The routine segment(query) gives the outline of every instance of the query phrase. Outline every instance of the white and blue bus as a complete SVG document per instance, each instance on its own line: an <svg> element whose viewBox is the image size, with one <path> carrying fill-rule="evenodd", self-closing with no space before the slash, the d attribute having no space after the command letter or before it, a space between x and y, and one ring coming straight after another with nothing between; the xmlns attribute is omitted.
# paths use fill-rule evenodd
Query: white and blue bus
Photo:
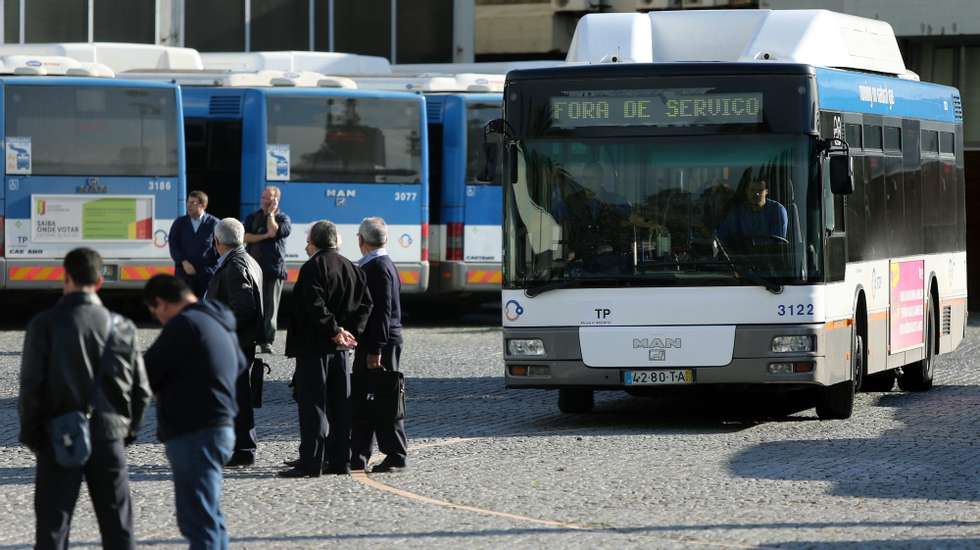
<svg viewBox="0 0 980 550"><path fill-rule="evenodd" d="M167 248L167 233L173 220L185 211L184 153L180 89L175 84L116 79L107 67L62 56L34 56L26 52L12 52L2 49L4 75L0 76L0 98L5 156L0 203L3 250L0 286L9 289L59 289L64 277L62 258L68 250L82 245L97 249L103 257L106 288L136 288L156 273L174 272Z"/></svg>
<svg viewBox="0 0 980 550"><path fill-rule="evenodd" d="M219 216L244 217L257 210L264 187L277 185L282 191L280 207L291 219L294 227L286 243L288 282L293 284L304 261L307 229L316 220L329 219L338 225L342 239L341 253L350 258L360 258L355 231L364 217L381 216L388 221L391 239L387 249L399 269L403 293L424 292L428 285L428 200L425 109L424 98L413 93L359 90L349 79L326 76L306 71L290 72L267 70L240 72L207 69L198 71L133 73L140 78L172 79L182 84L188 187L209 194L209 212Z"/></svg>
<svg viewBox="0 0 980 550"><path fill-rule="evenodd" d="M821 419L850 417L856 391L910 390L921 391L932 387L936 355L953 351L965 335L967 298L962 113L957 89L921 82L906 70L888 24L819 10L722 10L586 16L579 24L568 59L589 65L510 72L505 89L504 120L488 127L506 135L504 247L503 308L505 375L508 388L558 388L560 410L580 413L592 409L594 389L647 393L662 386L800 389L816 395L817 414Z"/></svg>
<svg viewBox="0 0 980 550"><path fill-rule="evenodd" d="M424 73L416 75L403 74L381 75L349 75L364 89L411 91L425 96L428 129L430 240L432 274L429 291L442 294L466 292L499 291L502 278L501 265L502 192L497 182L480 181L477 176L483 161L483 128L489 121L500 117L504 75L463 73Z"/></svg>

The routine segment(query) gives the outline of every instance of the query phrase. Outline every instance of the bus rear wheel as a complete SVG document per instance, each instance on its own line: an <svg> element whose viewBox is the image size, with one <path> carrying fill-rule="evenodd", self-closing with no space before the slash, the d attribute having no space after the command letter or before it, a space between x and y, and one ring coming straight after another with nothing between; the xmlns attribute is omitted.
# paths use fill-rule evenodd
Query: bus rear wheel
<svg viewBox="0 0 980 550"><path fill-rule="evenodd" d="M564 413L588 413L594 408L594 391L586 389L559 389L559 398L558 402L559 410Z"/></svg>
<svg viewBox="0 0 980 550"><path fill-rule="evenodd" d="M817 399L816 411L819 419L823 420L838 419L848 419L852 414L855 394L860 385L864 367L864 359L863 338L854 330L852 334L852 339L849 380L821 389Z"/></svg>
<svg viewBox="0 0 980 550"><path fill-rule="evenodd" d="M929 390L933 385L935 358L934 350L935 334L935 325L931 298L928 303L926 325L927 325L924 355L924 359L902 367L901 372L898 376L898 385L901 390L917 392Z"/></svg>

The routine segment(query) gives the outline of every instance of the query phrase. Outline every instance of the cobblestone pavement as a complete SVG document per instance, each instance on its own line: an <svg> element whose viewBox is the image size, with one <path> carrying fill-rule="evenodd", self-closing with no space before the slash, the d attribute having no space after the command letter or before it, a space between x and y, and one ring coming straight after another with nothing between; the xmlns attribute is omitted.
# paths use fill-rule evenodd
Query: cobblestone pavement
<svg viewBox="0 0 980 550"><path fill-rule="evenodd" d="M488 324L408 329L404 365L408 377L411 468L403 473L296 480L275 479L282 460L295 457L298 440L295 412L286 384L293 365L277 356L266 389L266 406L257 412L260 447L256 467L227 471L223 503L235 548L380 547L464 547L827 548L980 548L980 363L980 327L969 327L967 340L955 354L940 359L937 388L923 394L861 394L851 420L822 422L796 396L774 404L772 398L744 395L633 398L617 392L600 393L594 414L560 415L555 392L503 389L500 330ZM0 549L27 547L33 539L33 456L16 443L16 388L23 332L0 332ZM184 546L176 528L168 464L156 439L152 414L139 442L129 452L139 545L164 548ZM97 547L99 539L91 505L83 491L71 536L76 547ZM144 347L152 341L154 329L140 332Z"/></svg>

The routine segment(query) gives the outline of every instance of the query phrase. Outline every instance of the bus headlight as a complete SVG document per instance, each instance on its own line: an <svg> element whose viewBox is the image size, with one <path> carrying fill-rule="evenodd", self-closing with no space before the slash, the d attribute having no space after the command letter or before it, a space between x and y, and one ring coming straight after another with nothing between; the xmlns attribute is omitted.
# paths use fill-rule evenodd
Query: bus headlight
<svg viewBox="0 0 980 550"><path fill-rule="evenodd" d="M790 336L777 336L772 339L771 346L771 352L778 353L810 352L814 351L814 337L811 335L794 335Z"/></svg>
<svg viewBox="0 0 980 550"><path fill-rule="evenodd" d="M508 351L511 356L541 356L545 355L545 349L542 340L538 339L512 339L508 341Z"/></svg>

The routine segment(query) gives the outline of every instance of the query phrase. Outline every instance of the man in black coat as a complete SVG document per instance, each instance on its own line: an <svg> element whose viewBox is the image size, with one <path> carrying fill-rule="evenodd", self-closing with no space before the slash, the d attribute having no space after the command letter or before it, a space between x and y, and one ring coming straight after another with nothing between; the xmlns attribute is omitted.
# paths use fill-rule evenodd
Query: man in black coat
<svg viewBox="0 0 980 550"><path fill-rule="evenodd" d="M220 504L224 465L232 455L235 438L232 426L236 413L236 381L247 366L235 334L236 323L233 313L219 301L199 301L183 281L173 276L163 274L152 277L144 288L144 300L151 314L163 324L162 331L144 356L151 387L156 397L158 436L164 444L173 478L178 528L193 548L229 548L229 538Z"/></svg>
<svg viewBox="0 0 980 550"><path fill-rule="evenodd" d="M236 386L238 413L235 419L235 451L227 466L246 466L254 464L257 447L249 370L254 362L256 345L264 342L262 289L263 285L263 273L256 261L247 253L243 245L245 232L243 224L234 218L224 218L215 227L215 246L219 256L215 272L209 284L205 299L219 301L230 308L235 317L238 342L249 366L238 379Z"/></svg>
<svg viewBox="0 0 980 550"><path fill-rule="evenodd" d="M373 307L364 332L358 341L353 366L353 386L357 393L353 397L355 405L351 441L351 469L364 469L369 461L375 436L380 451L386 455L385 459L371 470L375 473L395 471L405 468L407 463L407 440L402 419L381 423L375 418L364 395L367 389L366 379L369 370L378 369L398 371L402 346L402 327L400 317L400 281L398 271L386 251L388 232L385 221L379 217L363 219L358 232L359 247L363 256L358 264L364 272L372 299Z"/></svg>
<svg viewBox="0 0 980 550"><path fill-rule="evenodd" d="M37 548L67 548L71 520L84 476L99 524L103 547L109 549L132 549L135 545L125 446L134 441L151 394L147 374L137 347L135 326L128 319L112 314L102 304L96 294L103 282L101 257L93 249L81 248L68 252L63 263L65 271L64 294L56 306L37 315L27 327L21 365L18 410L20 418L20 440L37 456L35 502ZM91 456L82 468L65 468L56 462L48 426L50 419L70 412L92 410L90 421ZM108 361L101 367L104 352Z"/></svg>
<svg viewBox="0 0 980 550"><path fill-rule="evenodd" d="M203 296L213 271L217 255L213 247L213 231L219 219L205 212L208 202L208 196L202 191L191 191L187 198L187 214L176 219L171 226L168 239L170 254L175 263L175 274L187 283L198 297Z"/></svg>
<svg viewBox="0 0 980 550"><path fill-rule="evenodd" d="M335 225L328 221L318 221L311 226L306 249L309 259L302 267L293 290L293 308L286 339L286 356L297 358L294 379L300 423L300 459L293 463L295 468L278 473L283 477L317 477L323 472L341 474L350 473L350 431L351 413L348 350L357 345L354 335L363 330L371 309L371 300L363 272L337 252L341 242Z"/></svg>

